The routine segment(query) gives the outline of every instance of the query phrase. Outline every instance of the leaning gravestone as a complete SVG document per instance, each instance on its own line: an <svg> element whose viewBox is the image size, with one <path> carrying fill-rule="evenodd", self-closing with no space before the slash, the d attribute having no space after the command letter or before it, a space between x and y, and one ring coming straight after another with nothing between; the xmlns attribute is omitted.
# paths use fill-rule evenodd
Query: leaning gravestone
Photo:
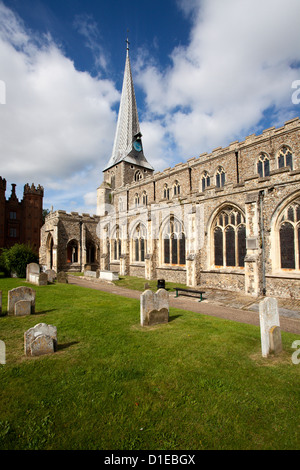
<svg viewBox="0 0 300 470"><path fill-rule="evenodd" d="M279 315L278 310L278 304L277 299L267 297L259 303L260 330L261 332L261 342L262 356L267 358L270 353L279 353L282 349Z"/></svg>
<svg viewBox="0 0 300 470"><path fill-rule="evenodd" d="M40 323L31 328L24 333L24 351L26 356L38 356L46 354L50 354L55 352L57 348L57 327L43 323Z"/></svg>
<svg viewBox="0 0 300 470"><path fill-rule="evenodd" d="M30 301L31 305L31 314L35 314L35 305L36 291L31 288L23 286L21 286L16 288L9 291L8 294L8 315L14 315L15 313L15 307L16 303L22 300L29 301Z"/></svg>
<svg viewBox="0 0 300 470"><path fill-rule="evenodd" d="M164 289L160 289L155 293L150 290L147 290L141 294L140 301L140 318L141 326L149 326L161 323L167 323L169 319L169 296L168 292Z"/></svg>

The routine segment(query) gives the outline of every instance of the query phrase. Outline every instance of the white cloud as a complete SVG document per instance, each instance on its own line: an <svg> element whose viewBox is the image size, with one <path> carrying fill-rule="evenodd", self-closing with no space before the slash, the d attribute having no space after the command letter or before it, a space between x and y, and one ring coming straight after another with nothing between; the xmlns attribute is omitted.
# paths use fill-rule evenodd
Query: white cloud
<svg viewBox="0 0 300 470"><path fill-rule="evenodd" d="M299 26L300 4L297 0L193 0L187 9L187 2L182 0L178 2L185 14L191 18L193 23L188 46L175 48L172 54L172 66L163 71L153 64L146 61L138 63L138 83L145 90L148 115L159 117L177 145L173 152L188 158L221 145L226 145L237 138L244 137L248 130L257 127L268 109L273 108L272 120L277 122L278 115L289 118L297 112L291 101L291 83L299 77L299 70L292 66L300 61L300 31Z"/></svg>
<svg viewBox="0 0 300 470"><path fill-rule="evenodd" d="M0 79L6 84L6 104L0 106L0 133L1 175L9 181L23 184L32 182L45 186L45 207L51 206L51 198L57 203L56 209L66 209L60 204L67 203L71 191L75 192L73 199L77 200L92 189L97 188L102 180L101 170L109 158L115 129L116 113L111 109L121 96L112 82L91 77L87 72L80 72L76 70L72 61L68 59L50 37L35 37L27 32L21 20L0 2ZM59 195L52 192L52 188L60 191Z"/></svg>

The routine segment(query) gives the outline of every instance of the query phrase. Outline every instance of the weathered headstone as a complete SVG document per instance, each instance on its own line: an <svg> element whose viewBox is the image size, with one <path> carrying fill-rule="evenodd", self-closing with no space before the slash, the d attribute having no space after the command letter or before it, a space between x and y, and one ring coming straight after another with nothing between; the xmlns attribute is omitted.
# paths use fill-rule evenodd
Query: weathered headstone
<svg viewBox="0 0 300 470"><path fill-rule="evenodd" d="M43 354L47 354L55 352L57 347L57 328L52 325L48 325L44 323L40 323L31 328L24 333L24 351L26 356L38 356Z"/></svg>
<svg viewBox="0 0 300 470"><path fill-rule="evenodd" d="M282 350L282 345L281 330L279 326L274 326L270 329L269 336L270 348L270 352L276 354L281 352Z"/></svg>
<svg viewBox="0 0 300 470"><path fill-rule="evenodd" d="M66 273L62 271L57 274L57 283L68 283L68 277L67 273Z"/></svg>
<svg viewBox="0 0 300 470"><path fill-rule="evenodd" d="M276 352L280 351L279 350L278 339L279 339L280 325L278 309L278 304L277 299L267 297L259 303L259 316L260 320L261 342L262 356L267 358L270 353L275 351L271 351L270 337L271 335L272 348L274 348L274 340L276 344ZM273 327L278 327L279 329L275 331ZM281 341L281 334L280 339Z"/></svg>
<svg viewBox="0 0 300 470"><path fill-rule="evenodd" d="M1 364L5 365L6 363L6 349L5 342L1 340L0 341L0 364Z"/></svg>
<svg viewBox="0 0 300 470"><path fill-rule="evenodd" d="M52 269L48 269L44 272L46 273L48 278L48 282L53 283L56 278L56 272Z"/></svg>
<svg viewBox="0 0 300 470"><path fill-rule="evenodd" d="M141 294L140 301L140 321L142 326L149 326L161 323L167 323L169 319L169 295L167 291L163 289L160 289L155 293L150 290L147 290Z"/></svg>
<svg viewBox="0 0 300 470"><path fill-rule="evenodd" d="M36 263L31 263L26 266L26 281L40 286L47 285L48 281L48 277L45 273L41 273L40 270L40 266Z"/></svg>
<svg viewBox="0 0 300 470"><path fill-rule="evenodd" d="M26 266L26 281L31 282L32 279L34 275L39 275L40 273L40 268L38 264L36 263L31 263Z"/></svg>
<svg viewBox="0 0 300 470"><path fill-rule="evenodd" d="M27 300L31 302L31 314L35 314L35 304L36 292L32 288L23 286L21 286L16 288L9 291L8 294L8 315L14 315L15 311L15 303L21 300Z"/></svg>
<svg viewBox="0 0 300 470"><path fill-rule="evenodd" d="M17 316L21 316L30 315L31 313L31 301L29 300L20 300L15 303L14 311L14 315Z"/></svg>

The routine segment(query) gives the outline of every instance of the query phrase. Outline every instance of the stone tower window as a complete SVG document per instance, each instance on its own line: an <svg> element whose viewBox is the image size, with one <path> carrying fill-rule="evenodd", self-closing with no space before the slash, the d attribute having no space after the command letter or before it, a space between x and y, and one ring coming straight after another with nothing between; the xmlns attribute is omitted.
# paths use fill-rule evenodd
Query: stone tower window
<svg viewBox="0 0 300 470"><path fill-rule="evenodd" d="M181 188L179 182L176 180L173 186L173 192L174 196L179 196L180 194Z"/></svg>
<svg viewBox="0 0 300 470"><path fill-rule="evenodd" d="M135 208L138 208L140 203L140 199L139 194L136 193L134 199L134 204Z"/></svg>
<svg viewBox="0 0 300 470"><path fill-rule="evenodd" d="M220 167L222 166L218 167L216 174L216 187L219 188L223 187L225 184L225 172L223 168L224 167Z"/></svg>
<svg viewBox="0 0 300 470"><path fill-rule="evenodd" d="M148 203L148 196L145 190L142 195L142 202L145 207Z"/></svg>
<svg viewBox="0 0 300 470"><path fill-rule="evenodd" d="M140 181L143 177L141 172L142 171L138 170L135 172L134 179L136 182Z"/></svg>
<svg viewBox="0 0 300 470"><path fill-rule="evenodd" d="M213 225L214 257L214 267L243 267L246 253L246 235L245 218L239 210L231 206L227 206L216 216Z"/></svg>
<svg viewBox="0 0 300 470"><path fill-rule="evenodd" d="M201 179L201 188L202 192L204 192L206 188L210 187L210 176L207 171L205 171L202 176Z"/></svg>
<svg viewBox="0 0 300 470"><path fill-rule="evenodd" d="M165 199L169 200L170 192L170 191L167 184L165 184L164 187L164 199Z"/></svg>
<svg viewBox="0 0 300 470"><path fill-rule="evenodd" d="M290 148L286 146L283 146L280 150L278 154L278 168L282 168L287 167L289 166L292 171L293 169L293 157L292 152Z"/></svg>
<svg viewBox="0 0 300 470"><path fill-rule="evenodd" d="M257 164L257 172L260 178L261 177L266 177L270 176L270 161L268 155L262 153L259 157Z"/></svg>

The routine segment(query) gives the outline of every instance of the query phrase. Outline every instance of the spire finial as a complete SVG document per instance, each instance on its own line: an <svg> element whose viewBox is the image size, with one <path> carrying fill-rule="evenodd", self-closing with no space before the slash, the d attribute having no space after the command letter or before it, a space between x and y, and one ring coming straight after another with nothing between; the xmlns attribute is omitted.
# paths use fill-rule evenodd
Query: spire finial
<svg viewBox="0 0 300 470"><path fill-rule="evenodd" d="M125 42L127 43L127 51L129 51L129 47L130 43L128 39L128 35L129 31L127 28L127 38Z"/></svg>

